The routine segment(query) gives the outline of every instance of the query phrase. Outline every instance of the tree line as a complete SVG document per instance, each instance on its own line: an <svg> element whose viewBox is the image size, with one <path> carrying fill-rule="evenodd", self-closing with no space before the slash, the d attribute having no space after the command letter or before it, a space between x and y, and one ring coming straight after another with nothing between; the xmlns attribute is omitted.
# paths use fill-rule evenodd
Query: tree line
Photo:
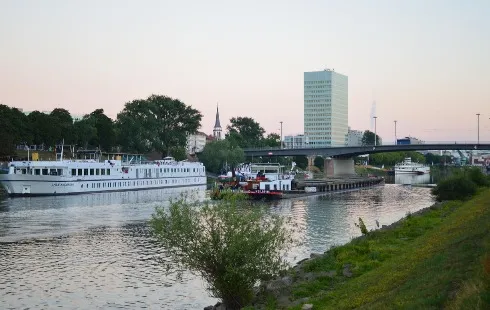
<svg viewBox="0 0 490 310"><path fill-rule="evenodd" d="M152 152L158 152L163 156L170 155L184 159L188 136L197 132L201 125L202 116L201 112L185 104L180 100L160 95L152 95L145 99L137 99L126 103L123 110L117 114L117 118L113 120L105 114L103 109L97 109L78 120L74 120L68 110L60 108L55 109L49 113L34 111L26 115L21 110L0 104L0 157L15 157L17 146L26 146L35 145L45 150L53 149L56 144L64 143L73 146L77 149L98 149L108 152L129 152L146 154ZM280 136L273 133L265 136L265 130L251 118L245 117L233 117L228 128L227 140L238 149L251 146L280 146Z"/></svg>

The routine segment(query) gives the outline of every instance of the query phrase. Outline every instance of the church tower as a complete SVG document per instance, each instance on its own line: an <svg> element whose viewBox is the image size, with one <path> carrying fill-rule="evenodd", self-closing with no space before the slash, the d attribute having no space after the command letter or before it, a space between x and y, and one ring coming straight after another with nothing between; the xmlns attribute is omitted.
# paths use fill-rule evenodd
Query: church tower
<svg viewBox="0 0 490 310"><path fill-rule="evenodd" d="M215 123L213 130L213 136L215 140L220 140L224 139L224 136L222 134L222 129L220 123L218 106L217 104L216 118Z"/></svg>

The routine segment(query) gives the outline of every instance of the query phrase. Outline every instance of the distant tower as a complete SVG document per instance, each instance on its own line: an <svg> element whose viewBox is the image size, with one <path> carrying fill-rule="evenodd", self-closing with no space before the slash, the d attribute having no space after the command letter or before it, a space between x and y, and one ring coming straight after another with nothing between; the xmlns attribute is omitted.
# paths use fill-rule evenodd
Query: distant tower
<svg viewBox="0 0 490 310"><path fill-rule="evenodd" d="M216 118L215 123L213 130L213 136L215 139L216 140L221 140L224 138L222 134L222 129L220 123L218 106L217 104Z"/></svg>

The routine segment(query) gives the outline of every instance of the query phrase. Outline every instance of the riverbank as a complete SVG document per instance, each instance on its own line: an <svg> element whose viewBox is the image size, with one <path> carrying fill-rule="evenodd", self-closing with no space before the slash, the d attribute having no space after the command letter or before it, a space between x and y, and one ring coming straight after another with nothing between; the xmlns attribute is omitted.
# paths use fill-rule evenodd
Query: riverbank
<svg viewBox="0 0 490 310"><path fill-rule="evenodd" d="M312 258L301 262L291 270L287 276L268 283L262 287L263 291L256 303L257 308L261 304L273 309L301 309L303 304L312 304L314 309L342 309L363 307L369 309L380 309L397 307L412 308L458 308L484 309L490 307L490 233L489 223L490 219L490 190L486 189L472 199L466 202L445 202L406 216L404 219L355 239L347 244L333 248L323 254L311 254Z"/></svg>

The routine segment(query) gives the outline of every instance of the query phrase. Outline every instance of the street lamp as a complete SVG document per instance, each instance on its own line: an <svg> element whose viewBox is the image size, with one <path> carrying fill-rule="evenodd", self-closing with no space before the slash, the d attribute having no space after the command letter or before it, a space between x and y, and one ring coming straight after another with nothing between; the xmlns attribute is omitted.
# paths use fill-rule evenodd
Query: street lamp
<svg viewBox="0 0 490 310"><path fill-rule="evenodd" d="M394 124L395 128L394 126L395 130L395 146L397 143L397 120L394 120Z"/></svg>
<svg viewBox="0 0 490 310"><path fill-rule="evenodd" d="M377 139L376 128L376 124L377 116L372 117L374 118L375 126L375 133L374 146L378 145L377 144Z"/></svg>
<svg viewBox="0 0 490 310"><path fill-rule="evenodd" d="M477 124L478 124L477 127L478 128L477 131L477 137L478 141L477 139L477 144L479 144L479 121L480 113L475 114L477 115L477 121L478 119Z"/></svg>
<svg viewBox="0 0 490 310"><path fill-rule="evenodd" d="M281 124L280 131L280 144L281 142L280 146L281 150L283 148L282 135L282 127L283 121L280 121L280 126Z"/></svg>

